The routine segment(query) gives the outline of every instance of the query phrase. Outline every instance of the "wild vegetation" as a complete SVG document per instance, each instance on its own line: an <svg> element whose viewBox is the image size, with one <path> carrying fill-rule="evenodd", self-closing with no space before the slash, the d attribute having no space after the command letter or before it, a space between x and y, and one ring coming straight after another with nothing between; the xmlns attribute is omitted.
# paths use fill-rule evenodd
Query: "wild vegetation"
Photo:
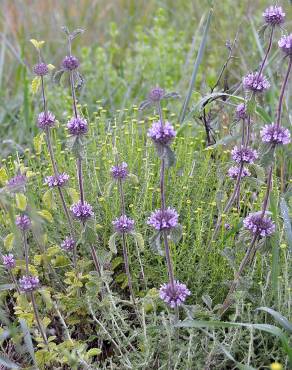
<svg viewBox="0 0 292 370"><path fill-rule="evenodd" d="M58 30L42 29L41 19L47 22L43 3L32 9L24 2L24 11L39 18L10 33L12 14L16 20L20 5L16 1L4 3L7 19L3 18L2 47L0 54L1 90L1 157L0 178L1 286L0 366L5 369L266 369L279 370L292 368L291 277L292 230L291 225L291 151L289 102L291 93L292 41L289 4L267 4L261 1L248 4L202 2L202 12L196 4L151 1L139 8L133 2L116 1L116 7L109 1L103 26L94 22L99 5L83 0L76 28L71 19L77 15L75 2ZM130 15L119 24L118 11ZM104 37L95 42L95 28ZM61 16L63 10L60 2L56 8Z"/></svg>

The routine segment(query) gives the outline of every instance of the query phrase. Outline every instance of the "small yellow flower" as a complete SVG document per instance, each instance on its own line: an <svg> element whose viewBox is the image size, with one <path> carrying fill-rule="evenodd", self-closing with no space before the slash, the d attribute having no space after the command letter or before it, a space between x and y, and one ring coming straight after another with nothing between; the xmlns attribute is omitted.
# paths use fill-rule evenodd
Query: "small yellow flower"
<svg viewBox="0 0 292 370"><path fill-rule="evenodd" d="M283 369L282 365L278 362L275 362L271 364L270 367L271 370L283 370Z"/></svg>

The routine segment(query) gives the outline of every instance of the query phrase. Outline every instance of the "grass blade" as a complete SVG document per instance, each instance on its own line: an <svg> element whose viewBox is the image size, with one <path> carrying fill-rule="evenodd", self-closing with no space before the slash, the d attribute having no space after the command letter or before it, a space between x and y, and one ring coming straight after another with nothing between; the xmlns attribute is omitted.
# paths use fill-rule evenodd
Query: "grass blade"
<svg viewBox="0 0 292 370"><path fill-rule="evenodd" d="M264 311L266 312L273 316L274 319L287 331L292 334L292 324L287 318L283 316L278 312L270 308L266 307L260 307L256 309L259 310Z"/></svg>
<svg viewBox="0 0 292 370"><path fill-rule="evenodd" d="M284 198L281 198L280 205L281 214L284 222L284 228L286 235L289 247L290 252L292 252L292 232L291 221L289 215L289 209L287 204Z"/></svg>
<svg viewBox="0 0 292 370"><path fill-rule="evenodd" d="M179 121L180 125L184 121L191 96L197 75L199 67L201 63L205 48L207 40L207 37L213 12L213 9L210 9L209 11L207 20L205 25L202 39L199 48L197 56L189 85L186 97L183 104L180 114Z"/></svg>

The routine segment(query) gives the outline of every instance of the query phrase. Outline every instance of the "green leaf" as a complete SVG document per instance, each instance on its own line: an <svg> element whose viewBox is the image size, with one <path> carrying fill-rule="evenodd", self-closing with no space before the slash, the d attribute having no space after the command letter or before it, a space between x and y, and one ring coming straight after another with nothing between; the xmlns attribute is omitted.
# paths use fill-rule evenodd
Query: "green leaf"
<svg viewBox="0 0 292 370"><path fill-rule="evenodd" d="M97 348L91 348L88 352L87 350L87 355L90 357L97 356L101 354L102 353L101 349Z"/></svg>
<svg viewBox="0 0 292 370"><path fill-rule="evenodd" d="M172 151L172 149L167 146L164 149L164 155L166 167L168 168L175 165L176 161L176 157L174 151Z"/></svg>
<svg viewBox="0 0 292 370"><path fill-rule="evenodd" d="M43 218L47 221L51 223L53 221L53 217L51 213L47 210L43 210L36 212Z"/></svg>
<svg viewBox="0 0 292 370"><path fill-rule="evenodd" d="M161 233L159 232L155 233L149 238L149 243L151 248L155 253L160 255L163 256L164 254L164 252L161 247Z"/></svg>
<svg viewBox="0 0 292 370"><path fill-rule="evenodd" d="M179 123L182 124L185 118L187 110L192 94L196 79L199 68L200 65L202 60L205 48L207 41L207 37L209 30L210 25L213 12L213 9L210 9L209 11L207 20L204 29L202 38L194 66L191 78L189 84L187 94L184 101L180 114L179 119Z"/></svg>
<svg viewBox="0 0 292 370"><path fill-rule="evenodd" d="M113 187L115 183L113 182L115 181L110 181L108 182L107 182L105 186L104 195L105 197L109 197L111 193Z"/></svg>
<svg viewBox="0 0 292 370"><path fill-rule="evenodd" d="M143 251L145 246L144 241L142 234L141 234L137 232L131 232L131 234L134 238L140 250Z"/></svg>
<svg viewBox="0 0 292 370"><path fill-rule="evenodd" d="M16 207L22 211L26 211L25 210L27 206L27 199L25 195L21 193L17 193L15 197L16 201Z"/></svg>
<svg viewBox="0 0 292 370"><path fill-rule="evenodd" d="M24 342L32 360L34 361L32 362L36 365L35 355L34 350L32 339L30 334L28 326L25 319L21 318L19 320L22 331L24 336L23 335Z"/></svg>
<svg viewBox="0 0 292 370"><path fill-rule="evenodd" d="M273 316L276 321L287 331L291 334L292 334L292 324L287 318L283 316L278 312L270 308L266 307L260 307L256 309L259 310L264 311L266 312Z"/></svg>
<svg viewBox="0 0 292 370"><path fill-rule="evenodd" d="M176 244L180 241L182 237L182 233L183 229L181 225L179 224L174 228L172 228L169 235L171 240L172 240L174 244Z"/></svg>
<svg viewBox="0 0 292 370"><path fill-rule="evenodd" d="M138 177L134 174L130 173L128 176L129 179L132 183L137 184L139 183L139 181Z"/></svg>
<svg viewBox="0 0 292 370"><path fill-rule="evenodd" d="M8 178L8 176L5 168L3 167L1 167L0 170L0 182L1 184L5 184L7 182Z"/></svg>
<svg viewBox="0 0 292 370"><path fill-rule="evenodd" d="M75 190L77 189L71 188L67 188L67 191L72 200L73 204L74 203L78 202L79 198L79 195L77 191Z"/></svg>
<svg viewBox="0 0 292 370"><path fill-rule="evenodd" d="M44 205L47 209L52 210L57 208L54 198L52 189L48 189L44 194L42 198Z"/></svg>
<svg viewBox="0 0 292 370"><path fill-rule="evenodd" d="M10 251L12 250L15 238L14 234L12 233L11 233L7 235L4 240L4 246L6 250L6 251Z"/></svg>
<svg viewBox="0 0 292 370"><path fill-rule="evenodd" d="M118 233L116 232L112 234L109 239L108 245L111 252L115 254L117 253L116 240L116 239L118 235Z"/></svg>
<svg viewBox="0 0 292 370"><path fill-rule="evenodd" d="M40 86L41 82L41 77L37 76L32 80L31 86L32 94L34 94L34 96L37 92Z"/></svg>

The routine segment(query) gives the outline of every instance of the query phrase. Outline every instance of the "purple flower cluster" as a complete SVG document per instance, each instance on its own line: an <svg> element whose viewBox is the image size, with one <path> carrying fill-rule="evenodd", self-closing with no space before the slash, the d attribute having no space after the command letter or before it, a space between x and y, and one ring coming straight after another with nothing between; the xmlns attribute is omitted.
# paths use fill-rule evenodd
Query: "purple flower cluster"
<svg viewBox="0 0 292 370"><path fill-rule="evenodd" d="M61 244L61 248L66 251L69 252L73 251L76 244L73 238L71 237L66 237L62 243Z"/></svg>
<svg viewBox="0 0 292 370"><path fill-rule="evenodd" d="M186 299L191 293L187 288L185 284L178 282L180 281L175 281L173 286L169 283L161 285L159 292L160 298L172 308L178 307L179 306L183 304L183 303Z"/></svg>
<svg viewBox="0 0 292 370"><path fill-rule="evenodd" d="M276 124L272 124L270 125L265 125L261 131L260 134L263 142L267 143L271 143L275 145L280 144L285 145L290 143L290 133L288 129L277 125Z"/></svg>
<svg viewBox="0 0 292 370"><path fill-rule="evenodd" d="M278 42L278 45L284 53L292 57L292 34L288 34L290 35L282 36L281 38Z"/></svg>
<svg viewBox="0 0 292 370"><path fill-rule="evenodd" d="M149 94L148 97L151 102L156 103L160 101L163 97L165 93L165 90L159 87L156 87L152 89Z"/></svg>
<svg viewBox="0 0 292 370"><path fill-rule="evenodd" d="M49 111L45 112L41 112L38 116L38 127L44 130L48 128L50 128L54 127L55 123L55 118L54 114Z"/></svg>
<svg viewBox="0 0 292 370"><path fill-rule="evenodd" d="M91 205L86 202L83 203L80 201L71 206L70 209L73 215L73 217L83 222L84 222L88 219L94 215L94 213Z"/></svg>
<svg viewBox="0 0 292 370"><path fill-rule="evenodd" d="M148 219L147 224L151 226L157 230L169 230L176 227L178 224L178 214L175 209L169 208L168 208L164 210L159 209L154 211Z"/></svg>
<svg viewBox="0 0 292 370"><path fill-rule="evenodd" d="M6 254L8 255L3 255L2 257L3 265L5 268L9 270L10 269L14 268L16 263L15 260L14 255L12 254Z"/></svg>
<svg viewBox="0 0 292 370"><path fill-rule="evenodd" d="M130 233L134 228L134 223L135 223L133 219L129 218L125 215L123 215L121 216L112 222L113 225L116 232L121 233Z"/></svg>
<svg viewBox="0 0 292 370"><path fill-rule="evenodd" d="M248 117L247 112L246 105L243 103L239 104L236 108L236 117L239 121L241 119L243 120L247 118Z"/></svg>
<svg viewBox="0 0 292 370"><path fill-rule="evenodd" d="M82 135L86 134L88 131L88 127L87 120L83 118L78 116L79 117L74 117L69 120L67 124L67 127L70 134L75 136Z"/></svg>
<svg viewBox="0 0 292 370"><path fill-rule="evenodd" d="M243 221L244 227L251 231L254 234L256 234L263 237L271 235L275 230L275 225L270 217L266 216L262 216L261 212L255 212L257 213L252 213L247 216Z"/></svg>
<svg viewBox="0 0 292 370"><path fill-rule="evenodd" d="M70 55L72 56L67 56L63 59L62 64L62 66L65 70L70 71L74 70L78 68L80 64L78 58L75 58L77 57Z"/></svg>
<svg viewBox="0 0 292 370"><path fill-rule="evenodd" d="M113 179L118 180L125 180L128 176L129 172L128 171L128 167L127 163L123 162L122 163L115 166L112 166L111 170L111 174L113 178Z"/></svg>
<svg viewBox="0 0 292 370"><path fill-rule="evenodd" d="M18 228L23 231L30 229L31 225L31 221L29 217L25 214L23 214L18 216L17 215L15 223Z"/></svg>
<svg viewBox="0 0 292 370"><path fill-rule="evenodd" d="M228 176L233 179L236 180L238 177L240 171L240 167L236 166L232 166L234 167L230 167L228 171ZM251 175L250 171L245 167L243 167L241 175L241 178L247 177Z"/></svg>
<svg viewBox="0 0 292 370"><path fill-rule="evenodd" d="M21 291L26 293L27 292L31 292L35 290L39 287L39 278L35 276L26 275L19 279L19 286Z"/></svg>
<svg viewBox="0 0 292 370"><path fill-rule="evenodd" d="M255 93L261 93L270 88L270 84L269 82L264 75L260 74L259 76L258 72L253 72L255 73L250 73L243 78L243 87L247 90L251 91Z"/></svg>
<svg viewBox="0 0 292 370"><path fill-rule="evenodd" d="M9 191L14 192L19 192L24 191L27 179L27 177L26 176L22 174L19 174L11 178L7 181L7 186Z"/></svg>
<svg viewBox="0 0 292 370"><path fill-rule="evenodd" d="M231 152L232 158L235 162L240 163L254 163L254 161L258 158L258 154L257 151L251 148L247 147L242 147L244 146L239 147L235 146Z"/></svg>
<svg viewBox="0 0 292 370"><path fill-rule="evenodd" d="M158 122L154 122L148 132L148 137L149 137L156 143L163 145L169 145L172 141L176 135L176 133L172 125L167 121L162 126L160 121L156 121Z"/></svg>
<svg viewBox="0 0 292 370"><path fill-rule="evenodd" d="M285 19L285 14L283 11L282 7L278 6L270 6L264 11L263 16L265 20L266 23L272 26L279 25L283 23Z"/></svg>
<svg viewBox="0 0 292 370"><path fill-rule="evenodd" d="M48 74L49 70L47 65L45 63L41 62L41 63L36 64L33 69L34 73L38 76L43 76L47 74Z"/></svg>
<svg viewBox="0 0 292 370"><path fill-rule="evenodd" d="M61 173L56 176L49 176L45 178L45 184L49 186L50 187L62 187L66 185L68 183L69 179L69 175L64 172L65 173Z"/></svg>

